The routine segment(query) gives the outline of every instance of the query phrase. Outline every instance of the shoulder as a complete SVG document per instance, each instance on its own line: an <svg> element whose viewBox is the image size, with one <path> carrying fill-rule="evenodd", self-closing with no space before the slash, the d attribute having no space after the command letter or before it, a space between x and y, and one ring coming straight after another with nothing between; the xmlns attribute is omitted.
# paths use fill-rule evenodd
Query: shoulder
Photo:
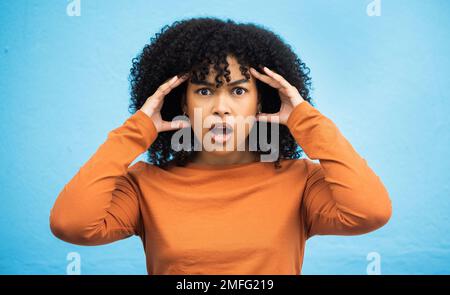
<svg viewBox="0 0 450 295"><path fill-rule="evenodd" d="M145 183L146 183L146 179L148 178L150 174L154 174L155 167L159 168L154 165L151 164L144 161L139 161L135 163L130 165L127 170L126 174L119 178L122 178L132 184L135 189L141 188L139 187Z"/></svg>
<svg viewBox="0 0 450 295"><path fill-rule="evenodd" d="M129 166L128 171L130 173L138 173L145 169L146 169L146 167L147 163L143 161L139 161Z"/></svg>
<svg viewBox="0 0 450 295"><path fill-rule="evenodd" d="M309 174L314 171L321 168L320 163L314 161L308 158L300 158L298 159L282 159L280 162L283 168L283 170L296 170L306 174Z"/></svg>
<svg viewBox="0 0 450 295"><path fill-rule="evenodd" d="M158 167L158 166L151 163L149 163L145 161L139 161L129 166L128 171L127 173L137 178L139 177L143 177L150 174L152 175L156 174L160 174L162 172L162 168Z"/></svg>
<svg viewBox="0 0 450 295"><path fill-rule="evenodd" d="M306 158L305 158L303 163L305 167L306 170L310 173L315 171L322 168L319 161L313 160Z"/></svg>
<svg viewBox="0 0 450 295"><path fill-rule="evenodd" d="M293 170L295 170L304 175L308 176L322 172L322 167L320 164L320 162L316 160L312 160L308 158L301 158L299 159L285 159L281 161L281 165L286 166L286 169Z"/></svg>
<svg viewBox="0 0 450 295"><path fill-rule="evenodd" d="M133 179L136 180L140 178L149 173L152 169L152 165L144 161L139 161L129 166L127 172L127 176L128 176Z"/></svg>
<svg viewBox="0 0 450 295"><path fill-rule="evenodd" d="M305 173L307 177L307 180L310 181L314 182L324 178L325 176L324 171L319 161L314 161L309 159L305 159L304 164Z"/></svg>

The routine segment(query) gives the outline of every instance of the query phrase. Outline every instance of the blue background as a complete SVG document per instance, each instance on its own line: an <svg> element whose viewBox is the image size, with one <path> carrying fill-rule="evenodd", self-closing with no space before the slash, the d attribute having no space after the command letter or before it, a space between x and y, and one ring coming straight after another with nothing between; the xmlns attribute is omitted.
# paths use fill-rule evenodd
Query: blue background
<svg viewBox="0 0 450 295"><path fill-rule="evenodd" d="M81 16L68 16L66 12L67 0L31 1L0 1L0 86L1 104L0 235L0 274L66 274L68 252L81 253L81 274L146 274L144 253L139 238L135 237L104 246L82 247L60 241L51 234L49 227L49 211L62 188L106 138L107 133L121 124L128 116L129 84L127 79L132 59L161 27L178 19L199 16L213 16L261 24L281 35L311 69L316 107L332 120L383 181L393 201L393 216L389 223L379 230L363 236L316 236L307 242L302 274L366 274L367 254L375 251L381 255L381 274L450 274L449 132L450 38L450 1L381 0L381 16L369 17L365 10L371 0L251 1L119 1L81 0Z"/></svg>

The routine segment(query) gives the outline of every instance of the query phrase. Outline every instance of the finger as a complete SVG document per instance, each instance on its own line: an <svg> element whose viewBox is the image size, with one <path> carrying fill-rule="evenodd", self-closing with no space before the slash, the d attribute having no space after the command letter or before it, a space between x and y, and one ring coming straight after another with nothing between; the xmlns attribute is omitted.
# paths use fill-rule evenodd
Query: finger
<svg viewBox="0 0 450 295"><path fill-rule="evenodd" d="M164 83L160 85L169 84L178 76L173 76L173 77L167 79L163 82Z"/></svg>
<svg viewBox="0 0 450 295"><path fill-rule="evenodd" d="M251 73L258 79L269 85L274 88L280 88L281 86L276 80L271 77L270 76L259 73L257 70L251 67L250 70Z"/></svg>
<svg viewBox="0 0 450 295"><path fill-rule="evenodd" d="M265 113L261 113L256 115L256 120L262 122L279 123L279 112L272 114Z"/></svg>
<svg viewBox="0 0 450 295"><path fill-rule="evenodd" d="M189 76L190 75L184 75L180 77L177 76L179 75L176 75L158 87L159 88L155 91L154 96L159 99L160 99L167 95L173 89L179 85L183 82L186 81Z"/></svg>
<svg viewBox="0 0 450 295"><path fill-rule="evenodd" d="M170 85L179 77L175 76L174 76L159 86L152 96L152 99L159 100L160 100L171 91Z"/></svg>
<svg viewBox="0 0 450 295"><path fill-rule="evenodd" d="M293 86L290 83L284 79L284 77L266 67L263 67L264 71L271 77L277 81L283 87L287 89Z"/></svg>
<svg viewBox="0 0 450 295"><path fill-rule="evenodd" d="M188 77L189 75L190 77L190 73L180 74L182 73L178 74L172 77L165 80L162 85L165 84L170 84L173 82L171 81L178 80L174 78L180 78L184 79Z"/></svg>
<svg viewBox="0 0 450 295"><path fill-rule="evenodd" d="M161 125L162 126L162 130L167 131L180 129L185 128L190 128L191 126L189 121L185 120L175 120L171 121L163 121Z"/></svg>

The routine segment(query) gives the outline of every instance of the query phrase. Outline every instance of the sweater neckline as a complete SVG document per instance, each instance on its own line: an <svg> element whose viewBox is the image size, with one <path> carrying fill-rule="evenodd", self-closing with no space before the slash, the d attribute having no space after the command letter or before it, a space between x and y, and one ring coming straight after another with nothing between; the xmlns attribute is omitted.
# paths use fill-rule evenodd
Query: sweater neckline
<svg viewBox="0 0 450 295"><path fill-rule="evenodd" d="M268 163L266 162L259 161L255 161L253 162L244 163L240 163L221 165L212 165L197 163L191 162L187 164L188 165L183 168L189 169L202 170L213 171L220 170L220 171L233 169L242 168L252 167L262 163Z"/></svg>

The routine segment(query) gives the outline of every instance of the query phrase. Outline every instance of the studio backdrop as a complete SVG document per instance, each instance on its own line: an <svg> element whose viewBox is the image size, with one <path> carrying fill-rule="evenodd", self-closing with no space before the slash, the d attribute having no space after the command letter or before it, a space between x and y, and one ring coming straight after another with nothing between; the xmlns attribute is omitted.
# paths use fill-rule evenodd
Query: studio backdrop
<svg viewBox="0 0 450 295"><path fill-rule="evenodd" d="M387 224L375 232L358 236L315 236L307 241L302 274L448 274L450 270L450 194L449 190L450 70L450 2L446 0L373 0L185 1L167 1L55 0L0 1L0 87L1 169L0 176L0 274L147 274L142 241L136 236L103 246L89 247L67 243L53 236L49 224L50 210L63 187L106 139L107 133L118 127L129 117L130 87L129 77L132 60L163 27L178 20L207 16L261 25L277 33L310 69L312 85L311 97L318 110L332 120L382 180L392 201L392 216ZM143 153L136 161L146 161Z"/></svg>

